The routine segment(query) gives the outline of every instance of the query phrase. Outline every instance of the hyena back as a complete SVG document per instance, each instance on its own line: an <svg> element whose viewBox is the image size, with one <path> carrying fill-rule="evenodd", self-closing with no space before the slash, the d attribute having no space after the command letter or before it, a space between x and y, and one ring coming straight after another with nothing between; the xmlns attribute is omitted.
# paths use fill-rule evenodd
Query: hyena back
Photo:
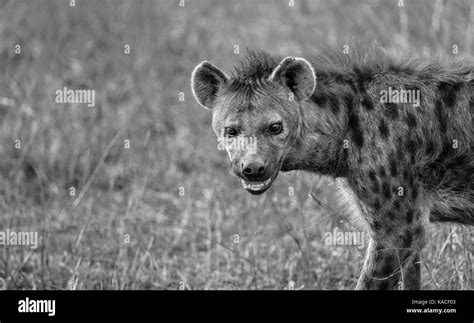
<svg viewBox="0 0 474 323"><path fill-rule="evenodd" d="M474 225L474 161L473 156L474 62L466 60L416 60L398 59L382 50L370 50L349 55L332 52L325 55L313 55L307 59L293 57L277 58L263 52L251 52L230 76L206 61L198 65L192 73L191 86L197 102L213 113L213 128L219 139L257 138L257 150L227 147L233 170L242 181L244 188L252 194L261 194L271 186L280 171L302 170L333 176L338 184L341 200L355 216L359 217L371 236L364 265L357 285L357 289L419 289L421 284L419 254L425 243L425 226L430 221L446 221Z"/></svg>

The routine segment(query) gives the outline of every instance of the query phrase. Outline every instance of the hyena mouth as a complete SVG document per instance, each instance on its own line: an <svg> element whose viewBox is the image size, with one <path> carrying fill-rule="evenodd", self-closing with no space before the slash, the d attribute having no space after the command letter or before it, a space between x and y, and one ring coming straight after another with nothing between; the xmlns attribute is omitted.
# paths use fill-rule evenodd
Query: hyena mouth
<svg viewBox="0 0 474 323"><path fill-rule="evenodd" d="M272 183L276 177L276 175L264 181L260 182L248 182L242 179L241 182L242 182L242 186L250 193L254 195L258 195L264 193L272 184Z"/></svg>

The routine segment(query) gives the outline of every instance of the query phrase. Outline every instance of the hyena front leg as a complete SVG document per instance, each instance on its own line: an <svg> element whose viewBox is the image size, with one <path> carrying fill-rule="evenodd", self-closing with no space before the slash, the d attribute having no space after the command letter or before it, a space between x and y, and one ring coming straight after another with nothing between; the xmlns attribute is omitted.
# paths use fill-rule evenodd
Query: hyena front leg
<svg viewBox="0 0 474 323"><path fill-rule="evenodd" d="M417 183L415 177L409 169L401 172L396 169L387 172L382 166L378 172L379 176L375 176L375 171L369 171L366 179L370 183L365 183L364 187L368 187L372 190L371 194L363 194L365 209L364 216L370 230L372 240L369 245L365 262L360 278L357 285L357 289L420 289L421 285L419 257L419 253L424 246L425 227L429 216L429 205L425 205L424 191L421 185Z"/></svg>
<svg viewBox="0 0 474 323"><path fill-rule="evenodd" d="M393 201L392 208L380 208L378 212L367 212L366 216L370 224L371 238L367 250L365 261L356 289L414 289L421 289L420 260L419 253L425 245L425 225L429 212L426 208L414 206L420 204L416 201L403 199Z"/></svg>
<svg viewBox="0 0 474 323"><path fill-rule="evenodd" d="M368 247L365 261L356 289L361 290L379 290L404 289L417 290L421 288L421 281L419 255L419 249L413 247L419 242L415 242L407 246L402 240L400 245L386 244L386 240L379 240L371 239Z"/></svg>

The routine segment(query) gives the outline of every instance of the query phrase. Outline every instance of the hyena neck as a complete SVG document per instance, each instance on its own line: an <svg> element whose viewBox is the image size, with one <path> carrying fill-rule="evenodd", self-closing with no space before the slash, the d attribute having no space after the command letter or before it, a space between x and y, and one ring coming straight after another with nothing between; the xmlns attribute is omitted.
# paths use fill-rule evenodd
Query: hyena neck
<svg viewBox="0 0 474 323"><path fill-rule="evenodd" d="M284 166L290 170L301 170L318 173L335 177L345 177L347 172L347 149L344 148L344 140L347 126L347 114L344 108L344 102L340 100L342 93L332 93L331 89L324 88L325 84L321 82L313 96L301 104L300 115L300 128L296 133L294 143L289 151L285 160Z"/></svg>

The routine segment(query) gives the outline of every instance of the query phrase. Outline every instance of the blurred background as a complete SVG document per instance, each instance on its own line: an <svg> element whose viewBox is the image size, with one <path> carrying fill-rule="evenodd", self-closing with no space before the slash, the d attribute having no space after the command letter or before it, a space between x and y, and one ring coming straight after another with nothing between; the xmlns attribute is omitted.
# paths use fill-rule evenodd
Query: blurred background
<svg viewBox="0 0 474 323"><path fill-rule="evenodd" d="M346 231L356 230L336 208L328 179L301 173L280 176L268 192L255 198L243 190L238 179L229 173L227 154L216 150L216 140L211 128L211 115L194 101L189 86L190 72L201 60L208 60L228 71L245 53L245 49L262 49L280 55L294 55L328 46L341 47L352 42L376 44L422 56L453 55L453 46L457 46L459 55L473 54L474 2L470 0L361 0L189 1L141 0L137 1L1 0L0 8L0 230L37 231L42 239L36 250L19 246L0 246L0 289L353 289L362 265L364 250L353 246L327 246L324 234L336 228ZM423 287L427 289L473 289L472 263L473 229L460 226L435 225L429 232L429 243L422 256ZM95 107L79 104L59 104L55 102L55 91L64 87L75 89L94 89L96 93Z"/></svg>

